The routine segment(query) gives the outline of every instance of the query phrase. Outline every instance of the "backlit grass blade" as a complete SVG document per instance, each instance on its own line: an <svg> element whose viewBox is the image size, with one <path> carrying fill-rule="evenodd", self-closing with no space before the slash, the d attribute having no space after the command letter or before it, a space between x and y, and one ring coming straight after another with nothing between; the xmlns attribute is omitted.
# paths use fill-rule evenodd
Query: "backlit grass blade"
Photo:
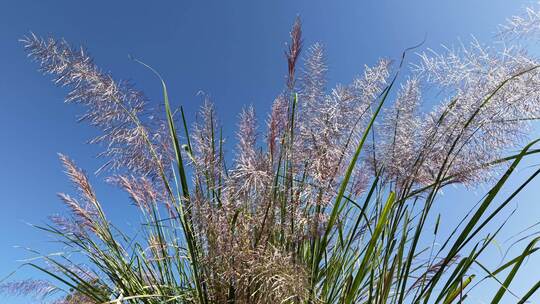
<svg viewBox="0 0 540 304"><path fill-rule="evenodd" d="M534 247L540 238L535 238L530 242L524 250L522 254L516 262L507 277L504 281L503 284L495 295L491 302L493 304L498 304L501 300L508 288L510 284L514 279L517 272L520 269L525 258L530 255L530 252Z"/></svg>
<svg viewBox="0 0 540 304"><path fill-rule="evenodd" d="M179 199L178 206L184 229L184 233L188 246L194 280L199 298L202 303L207 303L207 297L203 288L203 283L200 277L200 267L197 254L197 247L196 240L192 226L190 212L189 213L190 196L187 177L184 165L181 146L179 142L169 101L168 94L165 82L157 71L148 65L136 59L134 60L151 70L159 79L162 85L163 95L166 113L170 134L174 149L177 163L183 197ZM186 204L186 208L184 208L184 201Z"/></svg>

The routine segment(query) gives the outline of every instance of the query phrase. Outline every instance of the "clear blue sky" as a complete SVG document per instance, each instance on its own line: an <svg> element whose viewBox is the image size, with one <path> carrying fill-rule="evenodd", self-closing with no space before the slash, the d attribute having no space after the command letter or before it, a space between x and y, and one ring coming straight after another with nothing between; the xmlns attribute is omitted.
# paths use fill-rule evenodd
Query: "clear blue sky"
<svg viewBox="0 0 540 304"><path fill-rule="evenodd" d="M99 150L83 143L95 134L91 128L77 123L75 117L82 109L62 103L65 91L54 87L49 80L36 72L36 65L29 61L17 40L30 31L40 35L63 37L74 44L85 44L103 69L112 71L116 77L131 79L153 99L160 98L158 84L148 71L128 60L128 54L132 54L157 68L167 81L173 102L183 104L192 118L201 101L194 95L201 89L213 96L231 143L235 118L243 104L253 103L261 115L269 109L272 100L282 87L286 68L283 51L290 26L298 13L303 19L306 46L320 40L327 49L331 84L349 81L355 75L361 73L364 64L373 64L380 56L396 58L403 49L420 42L427 33L426 47L436 48L442 43L453 44L459 37L467 39L472 33L482 41L489 41L498 25L530 1L486 0L464 0L442 1L425 0L275 1L101 1L50 1L2 0L0 7L0 278L19 266L17 260L28 255L15 244L39 249L45 252L59 249L42 233L25 223L43 223L48 215L63 210L54 193L71 189L62 172L56 153L61 152L69 155L91 173L101 164L94 157ZM126 197L109 186L98 183L97 189L111 218L129 226L131 208ZM540 220L539 189L520 196L522 204L511 225L514 232ZM440 205L440 211L455 216L464 212L475 200L475 193L457 196L461 191L449 190ZM516 284L516 291L522 293L539 278L534 272L540 265L538 260L531 260L522 280ZM28 300L0 299L0 303L32 303ZM470 303L481 303L482 293L480 288ZM17 277L29 277L33 272L22 269ZM493 266L497 264L497 253L490 257ZM506 303L513 303L512 298L505 298Z"/></svg>

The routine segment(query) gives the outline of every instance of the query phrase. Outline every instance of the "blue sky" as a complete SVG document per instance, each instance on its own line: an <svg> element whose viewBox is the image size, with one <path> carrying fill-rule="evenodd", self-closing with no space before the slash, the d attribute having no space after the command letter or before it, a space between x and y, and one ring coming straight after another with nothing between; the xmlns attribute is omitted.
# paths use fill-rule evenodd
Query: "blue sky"
<svg viewBox="0 0 540 304"><path fill-rule="evenodd" d="M159 85L149 72L128 59L128 54L134 55L158 69L167 81L172 99L177 104L182 104L191 118L200 104L196 92L203 90L212 96L221 115L221 121L228 129L229 143L233 142L234 121L243 104L254 104L261 116L268 110L273 99L283 86L286 67L283 52L289 29L296 15L300 15L303 21L306 46L319 40L327 49L330 84L345 83L362 71L364 64L372 64L380 57L398 58L401 51L427 37L424 47L438 48L441 43L452 44L459 38L467 39L471 33L485 43L492 38L497 25L531 1L476 0L435 1L431 0L269 1L65 1L5 1L0 1L0 270L0 278L17 268L26 253L15 245L40 249L47 252L59 249L45 235L25 223L43 223L47 215L63 211L55 192L71 190L57 159L58 151L70 155L90 173L101 165L94 157L100 149L83 143L96 134L94 130L75 121L82 109L62 103L65 90L53 87L50 80L36 72L37 67L26 58L18 39L31 31L39 35L51 35L65 38L72 43L86 45L100 66L117 77L131 79L153 99L159 100ZM105 198L106 209L113 220L130 225L130 206L126 197L109 186L97 183L97 191ZM521 197L523 201L511 226L514 232L539 221L538 190L531 191ZM448 190L438 211L458 217L470 207L479 192ZM534 265L540 270L540 262L531 260L523 279L515 287L522 293L539 278L534 275ZM16 276L27 277L33 273L24 268ZM483 303L481 292L469 303ZM31 303L27 300L9 299L9 303ZM495 252L489 259L496 266L497 256Z"/></svg>

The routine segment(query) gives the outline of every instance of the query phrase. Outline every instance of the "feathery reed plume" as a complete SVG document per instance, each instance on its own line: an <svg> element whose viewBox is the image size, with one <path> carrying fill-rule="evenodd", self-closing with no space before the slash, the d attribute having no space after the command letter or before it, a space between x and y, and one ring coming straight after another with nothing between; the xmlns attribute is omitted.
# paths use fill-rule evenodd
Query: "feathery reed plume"
<svg viewBox="0 0 540 304"><path fill-rule="evenodd" d="M130 176L132 177L117 175L119 176L114 176L107 179L110 183L117 185L126 191L135 205L145 211L150 212L152 208L152 205L156 204L161 197L162 197L154 187L154 186L150 180L144 176L140 177Z"/></svg>
<svg viewBox="0 0 540 304"><path fill-rule="evenodd" d="M80 121L87 121L92 125L100 129L104 133L90 141L94 143L103 143L107 149L100 155L110 160L103 166L114 170L123 168L142 174L154 177L159 175L155 161L163 162L162 167L167 168L170 161L170 152L161 148L168 146L163 144L167 138L163 139L163 133L156 132L152 133L140 122L138 117L149 113L145 108L147 102L143 94L126 81L115 81L111 75L102 72L95 64L84 48L77 49L70 46L65 40L41 39L32 33L21 40L29 56L39 63L44 74L49 74L54 76L53 82L57 85L70 88L66 101L82 104L88 109L84 115L80 117ZM146 115L147 124L161 124L155 115ZM152 142L158 152L158 160L151 152L147 145L148 141Z"/></svg>
<svg viewBox="0 0 540 304"><path fill-rule="evenodd" d="M287 50L285 53L287 59L288 67L287 87L290 92L294 89L295 83L295 73L297 61L301 52L302 48L302 34L301 21L298 16L295 21L291 30L290 35L291 40Z"/></svg>
<svg viewBox="0 0 540 304"><path fill-rule="evenodd" d="M63 165L64 166L66 175L68 176L72 183L80 193L82 198L88 203L93 205L97 205L97 200L94 191L91 186L87 176L81 169L77 167L73 161L65 155L59 153L59 158Z"/></svg>
<svg viewBox="0 0 540 304"><path fill-rule="evenodd" d="M78 222L76 219L68 218L64 216L58 215L52 215L48 217L48 218L52 225L60 232L66 235L74 235L81 238L84 233L84 227L89 225L87 222L81 223L80 220ZM69 204L67 207L71 209ZM76 217L80 219L80 216Z"/></svg>
<svg viewBox="0 0 540 304"><path fill-rule="evenodd" d="M328 69L323 46L319 43L314 43L307 51L304 61L304 68L301 75L301 88L299 89L300 101L304 106L311 103L316 104L322 103L326 93L327 86L326 88L327 82L326 76Z"/></svg>
<svg viewBox="0 0 540 304"><path fill-rule="evenodd" d="M526 7L524 13L519 15L515 15L507 19L505 23L499 26L498 36L504 41L510 42L516 39L525 39L533 37L540 33L540 5L538 5L540 2L536 3L535 7Z"/></svg>
<svg viewBox="0 0 540 304"><path fill-rule="evenodd" d="M223 164L223 156L220 152L220 148L223 144L223 139L218 137L218 133L219 128L216 111L214 105L210 100L208 96L204 96L204 100L199 113L198 121L194 126L192 136L193 147L192 157L195 183L198 192L208 188L209 191L216 191L222 186L220 182L224 179Z"/></svg>
<svg viewBox="0 0 540 304"><path fill-rule="evenodd" d="M80 194L81 202L74 198L64 193L58 193L58 196L71 211L75 218L75 222L85 228L87 228L95 232L96 226L96 220L98 219L100 207L92 187L85 173L81 169L77 167L73 161L63 154L59 154L59 157L65 169L66 174ZM63 228L67 228L68 226L62 224ZM72 232L77 234L77 230Z"/></svg>
<svg viewBox="0 0 540 304"><path fill-rule="evenodd" d="M89 229L94 230L93 222L97 215L97 212L93 206L89 204L85 204L85 207L82 207L80 203L75 199L66 194L58 193L58 196L71 211L75 218L75 222L81 226ZM69 226L64 224L60 224L62 229L68 228ZM77 229L71 232L74 233L78 233L80 229Z"/></svg>
<svg viewBox="0 0 540 304"><path fill-rule="evenodd" d="M268 132L267 137L267 143L270 157L274 162L275 156L279 154L278 148L280 144L279 141L281 140L282 136L287 124L287 108L288 104L286 98L280 93L275 99L272 105L271 111L268 118L267 123Z"/></svg>
<svg viewBox="0 0 540 304"><path fill-rule="evenodd" d="M231 172L231 178L235 185L235 190L248 195L258 194L263 193L271 178L267 161L262 154L256 147L257 141L257 122L254 108L251 106L241 111L239 119L239 124L237 136L238 140L235 163L235 167ZM255 196L253 199L257 199Z"/></svg>
<svg viewBox="0 0 540 304"><path fill-rule="evenodd" d="M29 280L15 281L0 284L0 293L3 293L15 296L31 296L38 300L43 300L57 292L58 292L58 288L52 285L49 281L28 279Z"/></svg>
<svg viewBox="0 0 540 304"><path fill-rule="evenodd" d="M351 85L345 86L340 85L333 89L330 95L324 95L324 87L318 87L325 83L325 76L326 66L320 45L315 45L310 51L303 77L302 92L301 96L304 100L301 105L300 113L301 117L298 122L300 137L300 146L298 150L301 159L310 160L306 169L317 188L317 192L322 192L325 197L316 199L323 204L328 204L335 191L337 184L352 156L356 144L369 117L369 110L374 99L384 88L389 73L388 69L390 64L389 60L380 60L375 67L366 67L363 77L356 78ZM358 180L362 179L359 175Z"/></svg>
<svg viewBox="0 0 540 304"><path fill-rule="evenodd" d="M419 115L419 105L421 97L419 79L412 78L407 80L404 85L402 85L394 104L385 111L385 117L381 127L378 133L383 134L383 142L378 143L379 165L384 166L386 176L394 180L397 185L402 186L408 181L397 179L418 178L422 178L419 176L410 176L406 173L411 172L417 154L418 148L417 140L421 134L421 119ZM422 182L420 179L414 182Z"/></svg>
<svg viewBox="0 0 540 304"><path fill-rule="evenodd" d="M474 39L470 45L455 49L447 48L444 54L433 53L422 53L415 70L427 82L447 92L447 101L425 116L420 139L422 150L418 152L424 159L418 173L432 182L435 177L432 173L442 169L449 176L454 176L456 182L471 183L489 177L489 171L483 170L486 164L500 157L503 151L520 143L526 138L530 118L538 117L540 111L539 96L536 89L540 83L540 75L537 70L538 62L520 49L505 49L501 52L482 46Z"/></svg>

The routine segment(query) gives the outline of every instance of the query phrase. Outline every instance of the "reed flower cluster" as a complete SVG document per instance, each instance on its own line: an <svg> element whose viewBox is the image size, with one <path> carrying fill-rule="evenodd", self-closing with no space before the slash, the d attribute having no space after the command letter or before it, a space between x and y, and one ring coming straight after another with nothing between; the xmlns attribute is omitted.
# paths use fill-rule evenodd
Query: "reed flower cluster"
<svg viewBox="0 0 540 304"><path fill-rule="evenodd" d="M274 101L265 122L261 124L253 107L245 107L238 116L237 143L231 156L227 158L223 133L215 107L206 94L195 123L188 125L183 109L171 109L165 83L154 69L137 60L160 78L164 94L164 114L159 114L139 90L99 69L84 48L74 48L63 40L43 39L32 34L22 39L26 52L57 85L70 88L66 101L84 106L87 112L80 118L101 130L101 135L90 142L104 145L102 173L110 175L106 180L124 190L141 214L141 232L133 237L117 229L107 218L86 173L65 155L59 157L78 195L58 194L68 211L68 216L51 216L50 226L40 227L56 236L70 253L58 258L44 255L45 266L31 262L27 265L47 273L58 285L32 280L2 284L2 291L21 293L27 290L44 297L68 289L55 303L423 303L453 303L461 301L475 288L473 265L480 265L487 279L495 279L502 286L491 296L493 304L508 296L523 304L540 286L536 283L526 295L516 295L509 286L524 259L536 251L534 238L521 254L494 271L482 266L481 253L487 249L506 222L493 231L485 231L486 224L498 222L501 210L538 175L538 170L507 198L500 191L523 158L540 152L527 142L531 122L540 115L540 75L538 59L514 42L537 31L539 12L530 7L527 17L511 17L498 36L500 44L482 45L478 40L436 50L419 51L410 65L404 55L400 62L382 58L348 83L329 88L325 51L321 42L305 48L299 18L293 25L286 53L287 69L286 82ZM449 235L438 235L439 218L433 234L425 228L432 216L432 208L443 188L449 184L464 185L466 190L481 183L490 190ZM422 247L432 237L443 244L438 248ZM513 269L505 279L496 278L504 269Z"/></svg>

